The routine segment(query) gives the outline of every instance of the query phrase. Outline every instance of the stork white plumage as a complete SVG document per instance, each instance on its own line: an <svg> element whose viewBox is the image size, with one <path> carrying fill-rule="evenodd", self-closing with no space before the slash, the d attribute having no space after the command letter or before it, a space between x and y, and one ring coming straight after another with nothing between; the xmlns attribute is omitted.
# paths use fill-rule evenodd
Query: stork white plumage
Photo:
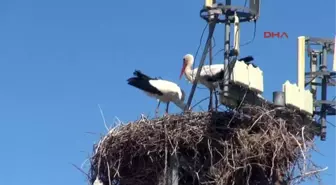
<svg viewBox="0 0 336 185"><path fill-rule="evenodd" d="M176 105L183 110L185 106L184 102L185 96L185 92L175 83L166 80L155 78L150 77L137 70L132 74L136 77L132 77L127 80L129 85L133 86L141 90L151 97L156 98L159 102L156 108L156 115L158 114L158 110L161 102L163 102L167 104L165 114L168 114L169 104L171 102L172 102Z"/></svg>
<svg viewBox="0 0 336 185"><path fill-rule="evenodd" d="M218 88L218 83L222 78L223 80L224 72L224 65L222 64L214 64L212 65L205 65L202 67L198 82L208 88L210 92L210 98L213 94L213 90L215 90L217 86ZM190 83L193 83L196 77L197 72L198 68L192 69L193 63L194 63L194 59L193 55L189 54L186 54L183 58L183 64L180 75L180 79L182 78L183 74L184 74L187 79ZM209 101L209 106L208 111L212 110L212 101ZM218 103L217 96L215 96L215 100L216 108Z"/></svg>
<svg viewBox="0 0 336 185"><path fill-rule="evenodd" d="M218 86L220 81L223 79L224 75L224 70L225 68L223 64L214 64L210 65L204 65L201 70L198 82L206 87L210 90L210 96L212 96L213 92ZM190 54L186 54L183 58L183 64L180 75L180 80L183 75L184 74L187 79L190 83L193 83L196 77L197 72L198 68L192 69L192 66L194 62L194 56ZM244 63L249 63L253 60L253 56L248 56L237 60L242 61L246 62ZM215 97L215 102L216 110L218 105L218 100L216 94ZM209 105L209 110L212 110L212 103L210 100Z"/></svg>

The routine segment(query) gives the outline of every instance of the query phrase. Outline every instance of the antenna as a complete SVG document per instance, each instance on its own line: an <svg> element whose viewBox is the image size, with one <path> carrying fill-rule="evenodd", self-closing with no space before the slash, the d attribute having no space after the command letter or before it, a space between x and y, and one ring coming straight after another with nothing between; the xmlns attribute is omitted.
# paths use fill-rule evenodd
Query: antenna
<svg viewBox="0 0 336 185"><path fill-rule="evenodd" d="M216 24L223 23L225 26L224 53L224 65L226 70L224 70L224 76L222 84L220 84L221 97L230 97L229 88L230 75L233 70L226 67L230 65L231 57L237 58L239 54L240 29L239 24L243 22L248 22L255 21L259 18L260 4L260 0L249 0L249 7L235 6L231 5L231 0L225 0L225 3L221 1L217 0L205 0L203 9L201 9L200 13L200 17L206 21L209 25L209 33L200 62L198 68L194 82L190 93L185 111L189 110L190 105L196 88L199 76L205 60L207 54L211 45L211 41L216 25ZM232 25L234 25L234 46L232 50L230 50L231 41L230 36L230 30ZM220 98L222 104L229 104L226 98Z"/></svg>
<svg viewBox="0 0 336 185"><path fill-rule="evenodd" d="M335 39L329 39L313 37L299 37L299 56L298 62L299 66L302 66L301 62L299 60L303 59L303 63L306 49L308 56L310 60L310 71L305 73L306 74L301 74L301 71L304 71L304 63L302 69L303 70L298 69L298 80L305 76L306 81L305 83L305 87L309 86L310 90L313 95L314 103L314 113L317 117L317 119L321 126L321 140L324 141L326 140L326 120L327 116L336 116L336 110L335 108L336 104L336 100L327 100L327 91L328 87L332 86L336 86L335 57ZM328 65L327 58L328 54L334 54L334 57L332 65L333 71L328 71ZM320 93L320 98L316 97L318 92ZM313 49L313 46L317 47L319 49ZM300 81L297 82L300 84Z"/></svg>

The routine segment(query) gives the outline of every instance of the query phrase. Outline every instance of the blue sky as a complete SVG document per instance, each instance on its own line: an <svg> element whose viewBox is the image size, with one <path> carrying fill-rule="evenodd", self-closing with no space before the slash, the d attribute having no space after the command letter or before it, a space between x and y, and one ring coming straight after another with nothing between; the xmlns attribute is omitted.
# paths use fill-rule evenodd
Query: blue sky
<svg viewBox="0 0 336 185"><path fill-rule="evenodd" d="M92 151L92 146L106 131L97 104L101 105L108 123L112 124L116 117L125 122L137 119L141 113L153 115L156 102L135 89L127 85L126 79L131 76L134 69L139 69L152 76L157 76L178 82L188 94L192 86L184 80L178 80L183 55L187 53L195 53L199 42L199 38L205 23L198 15L204 1L181 0L161 1L146 1L68 0L49 1L39 0L1 0L0 5L0 116L0 145L2 149L0 153L1 164L0 173L2 184L11 185L25 184L44 185L70 184L75 185L86 184L85 177L70 164L80 165ZM242 56L251 54L264 72L265 97L270 99L273 91L280 90L285 80L296 81L296 40L299 35L331 37L335 34L335 1L325 0L321 3L311 0L282 1L262 1L261 16L257 24L256 38L252 44L242 47ZM321 142L317 137L316 142L322 154L314 154L313 158L320 165L329 166L328 175L323 176L324 184L335 184L335 132L335 128L329 125L327 141ZM253 23L242 25L241 38L242 43L249 41L253 35ZM263 31L288 32L289 39L263 39ZM223 39L223 26L219 26L215 34L217 45L215 51L222 49ZM208 95L207 90L197 90L195 100L201 99ZM215 62L222 62L222 57L217 56ZM329 93L331 98L335 92L333 88ZM175 107L171 106L172 113L178 111ZM317 183L306 182L306 185ZM328 120L335 123L334 118ZM203 107L208 107L204 102Z"/></svg>

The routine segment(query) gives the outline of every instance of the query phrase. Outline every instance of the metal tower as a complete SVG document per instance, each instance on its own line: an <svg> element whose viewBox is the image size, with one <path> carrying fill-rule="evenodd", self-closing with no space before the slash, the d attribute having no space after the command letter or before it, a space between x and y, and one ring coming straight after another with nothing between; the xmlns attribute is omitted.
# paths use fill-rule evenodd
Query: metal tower
<svg viewBox="0 0 336 185"><path fill-rule="evenodd" d="M336 86L336 73L335 44L335 39L328 39L312 37L299 37L299 43L301 38L303 44L307 47L302 47L303 53L301 58L305 58L304 53L306 50L308 55L309 61L309 66L310 70L304 74L302 74L304 70L298 71L298 78L301 75L305 77L305 81L304 85L305 87L309 86L314 98L314 115L316 115L321 127L321 140L324 141L326 140L326 120L327 116L336 116L336 108L335 110L336 103L335 99L331 100L327 100L327 93L328 87ZM328 69L328 65L327 58L328 54L334 54L332 70ZM304 59L302 63L303 68L304 66ZM320 97L316 96L319 92ZM299 79L298 83L302 83Z"/></svg>
<svg viewBox="0 0 336 185"><path fill-rule="evenodd" d="M211 40L213 36L214 31L217 24L225 24L224 54L224 65L229 66L230 62L230 58L233 57L236 59L239 54L239 38L240 34L239 23L255 21L259 18L260 0L249 0L249 5L244 7L240 6L235 6L231 4L231 0L225 0L225 3L221 1L211 0L205 0L204 8L200 11L200 15L209 25L209 32L208 36L197 71L195 80L192 87L185 110L186 111L188 110L191 104L194 93L196 89L197 84L201 69L204 64L209 48L211 48ZM229 97L229 86L230 70L227 66L224 72L223 82L220 86L220 91L224 93L219 96ZM231 44L230 35L230 29L233 24L234 28L234 44ZM234 48L230 50L230 45L234 45ZM211 61L211 56L210 57L210 63Z"/></svg>

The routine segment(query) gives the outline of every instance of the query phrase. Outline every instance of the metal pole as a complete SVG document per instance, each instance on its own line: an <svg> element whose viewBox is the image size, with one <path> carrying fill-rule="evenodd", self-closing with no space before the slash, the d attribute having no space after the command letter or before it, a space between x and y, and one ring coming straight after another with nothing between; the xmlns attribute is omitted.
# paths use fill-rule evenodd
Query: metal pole
<svg viewBox="0 0 336 185"><path fill-rule="evenodd" d="M212 38L210 39L209 56L209 65L212 65L212 58L213 60L212 52L213 46L212 42ZM211 110L213 107L213 92L214 92L211 88L210 92L209 101L209 105L208 110ZM210 17L209 18L208 22L212 22L217 20L218 16L213 14L209 12L209 13L213 15L208 16ZM215 29L213 28L214 24L210 24L209 27L209 35L211 31L211 30ZM215 106L217 111L217 97L215 93L215 100L216 98L215 104L216 104ZM213 0L213 4L216 4L216 0Z"/></svg>
<svg viewBox="0 0 336 185"><path fill-rule="evenodd" d="M317 68L317 53L313 52L309 53L311 54L310 63L311 65L310 66L311 72L316 72ZM310 87L310 89L313 95L313 99L316 100L316 93L317 89L316 85L311 84ZM315 75L310 75L310 78L315 78L312 82L312 83L316 83L316 80Z"/></svg>
<svg viewBox="0 0 336 185"><path fill-rule="evenodd" d="M212 65L212 37L210 40L209 55L209 65ZM210 90L209 104L209 108L208 108L209 110L213 108L213 90ZM213 25L214 24L210 24L209 27L209 35L210 33L213 28L212 29ZM217 106L216 104L215 106Z"/></svg>
<svg viewBox="0 0 336 185"><path fill-rule="evenodd" d="M326 140L326 122L327 112L326 105L323 103L322 102L321 109L321 121L320 119L321 127L321 140L324 141ZM325 75L323 75L322 82L321 95L321 99L322 101L326 101L327 99L327 79ZM327 71L327 48L324 46L322 50L323 50L323 57L321 57L322 59L321 71L323 72Z"/></svg>
<svg viewBox="0 0 336 185"><path fill-rule="evenodd" d="M202 57L196 74L195 79L193 83L193 85L189 96L187 104L184 110L184 111L188 111L190 107L194 93L195 92L198 81L203 64L204 66L205 59L209 49L211 38L212 40L213 35L216 25L216 20L213 20L210 24L214 24L211 26L209 26L213 28L209 31L209 33L205 47L203 51Z"/></svg>
<svg viewBox="0 0 336 185"><path fill-rule="evenodd" d="M224 72L223 85L222 89L223 95L221 95L225 97L229 95L228 90L229 92L229 77L230 79L229 73L229 69L227 69L229 65L228 66L229 62L230 46L230 22L228 14L226 14L225 32L224 49L225 47L224 58L224 64L225 68ZM229 6L231 5L231 0L226 0L226 5Z"/></svg>

